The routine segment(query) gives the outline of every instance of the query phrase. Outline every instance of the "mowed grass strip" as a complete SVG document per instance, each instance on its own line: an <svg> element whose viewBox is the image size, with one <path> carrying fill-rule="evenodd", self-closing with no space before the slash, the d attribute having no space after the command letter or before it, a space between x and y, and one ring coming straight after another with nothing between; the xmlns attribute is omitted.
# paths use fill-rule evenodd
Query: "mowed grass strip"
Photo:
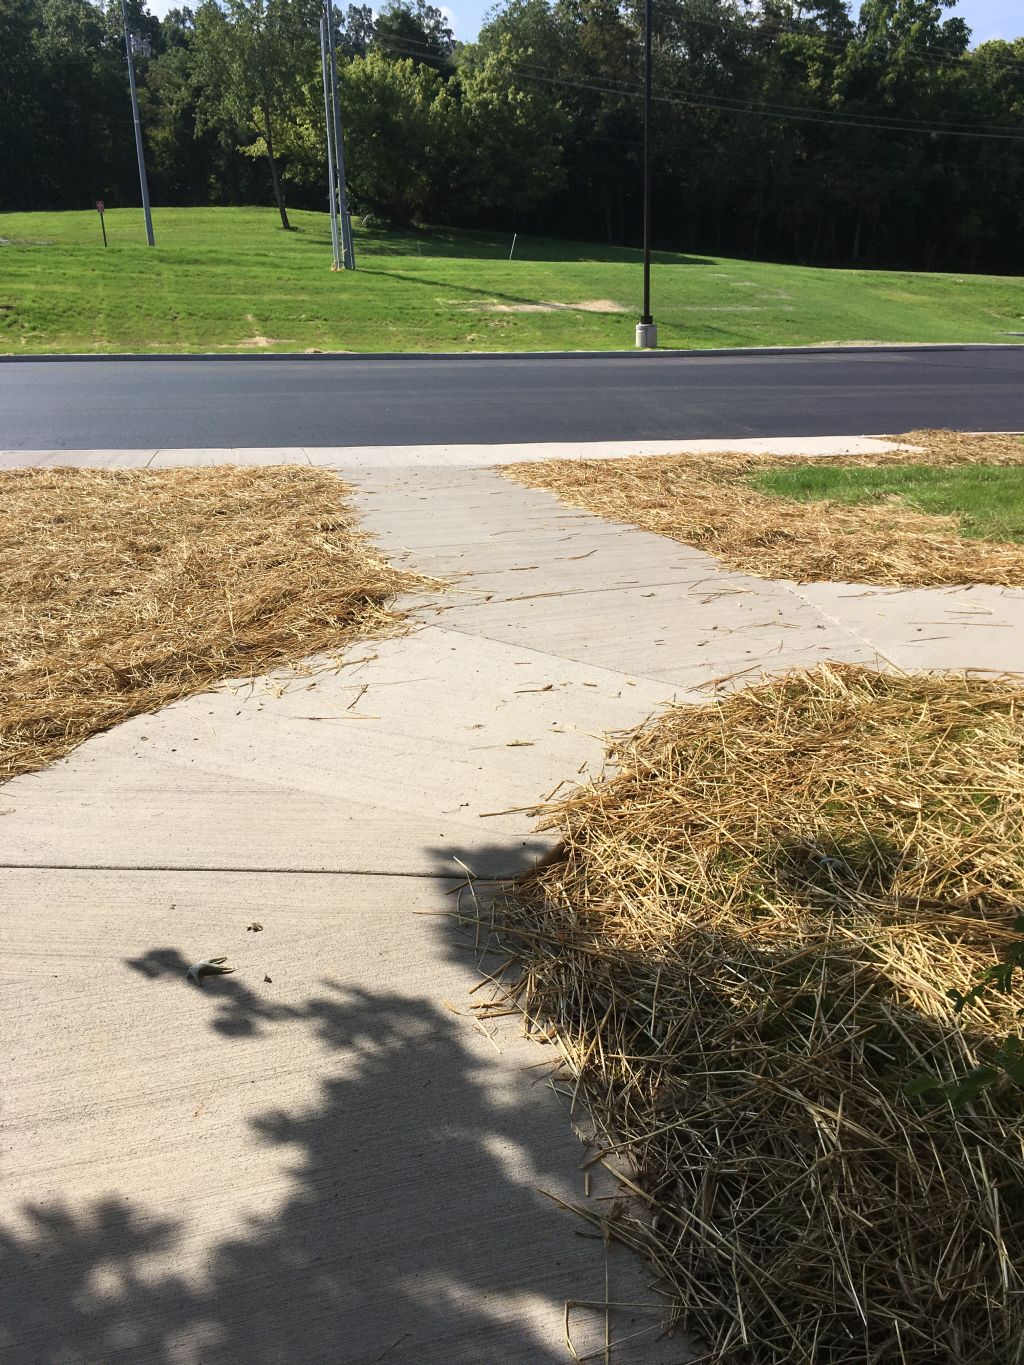
<svg viewBox="0 0 1024 1365"><path fill-rule="evenodd" d="M907 1083L929 1075L951 1083L997 1058L1004 1040L1021 1038L1020 991L989 991L957 1017L946 992L967 989L1016 943L1024 865L1024 696L1018 687L951 678L897 676L827 665L737 692L720 702L673 707L613 749L614 775L578 789L548 812L544 825L562 839L556 859L519 883L496 909L502 953L511 959L507 991L536 1033L562 1053L561 1087L589 1104L598 1132L586 1159L626 1170L626 1201L577 1212L648 1257L684 1326L699 1333L717 1365L787 1365L796 1362L990 1365L1017 1359L1024 1322L1024 1096L1006 1073L959 1112L941 1098L910 1098Z"/></svg>
<svg viewBox="0 0 1024 1365"><path fill-rule="evenodd" d="M425 586L428 580L397 571L381 559L346 502L347 486L325 471L284 467L125 471L15 469L0 472L0 534L7 550L0 565L0 780L39 768L120 721L208 689L221 680L260 673L341 649L358 638L400 630L402 618L389 603L396 593Z"/></svg>
<svg viewBox="0 0 1024 1365"><path fill-rule="evenodd" d="M156 248L146 246L141 210L112 208L105 214L110 247L104 250L96 212L0 214L0 352L19 354L59 352L503 351L569 349L632 349L641 296L641 254L634 250L519 235L511 261L512 234L433 229L390 231L355 229L357 271L332 273L328 216L299 210L292 215L295 231L286 233L270 208L154 209ZM873 342L1011 342L1024 328L1024 282L1022 278L813 268L657 251L652 284L661 346L685 348Z"/></svg>
<svg viewBox="0 0 1024 1365"><path fill-rule="evenodd" d="M735 569L767 578L806 581L843 581L890 586L958 585L972 583L1024 586L1024 441L1013 435L977 436L924 430L893 438L915 449L865 456L823 457L809 464L778 457L729 452L613 460L547 461L504 468L507 477L557 494L563 501L707 551Z"/></svg>
<svg viewBox="0 0 1024 1365"><path fill-rule="evenodd" d="M841 468L802 464L757 475L751 481L752 486L773 496L804 502L830 501L855 506L893 502L933 516L956 518L961 535L971 538L1024 542L1024 477L1019 469L979 466L948 468L912 465L889 468Z"/></svg>

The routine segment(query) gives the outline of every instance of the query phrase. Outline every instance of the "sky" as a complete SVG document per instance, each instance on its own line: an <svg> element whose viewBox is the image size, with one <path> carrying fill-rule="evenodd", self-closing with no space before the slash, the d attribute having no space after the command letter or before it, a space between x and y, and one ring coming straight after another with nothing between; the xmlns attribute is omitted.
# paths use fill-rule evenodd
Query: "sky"
<svg viewBox="0 0 1024 1365"><path fill-rule="evenodd" d="M947 13L963 17L972 29L972 46L993 38L1015 38L1024 35L1024 15L1021 8L1021 0L959 0L955 8ZM470 42L476 37L484 17L494 0L451 0L442 7L457 39ZM147 8L160 17L171 8L182 4L184 0L149 0ZM342 9L348 0L335 0Z"/></svg>

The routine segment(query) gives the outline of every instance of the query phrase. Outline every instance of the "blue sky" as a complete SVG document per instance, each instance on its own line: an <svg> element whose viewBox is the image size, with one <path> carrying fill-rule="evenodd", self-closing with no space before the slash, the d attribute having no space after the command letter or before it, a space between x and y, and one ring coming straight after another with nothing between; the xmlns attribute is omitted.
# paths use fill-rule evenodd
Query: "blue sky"
<svg viewBox="0 0 1024 1365"><path fill-rule="evenodd" d="M972 45L993 38L1013 38L1024 35L1024 15L1020 0L961 0L949 14L964 17L972 29ZM443 7L450 16L449 20L457 38L467 42L475 37L486 13L492 6L494 0L447 0ZM348 0L336 0L338 4Z"/></svg>
<svg viewBox="0 0 1024 1365"><path fill-rule="evenodd" d="M1024 12L1020 0L961 0L949 14L963 17L972 29L972 46L993 38L1013 39L1024 35ZM467 41L475 37L486 13L492 6L493 0L448 0L444 7L451 16L449 20L457 38Z"/></svg>
<svg viewBox="0 0 1024 1365"><path fill-rule="evenodd" d="M992 38L1012 38L1024 36L1024 14L1021 10L1021 0L961 0L950 13L964 17L972 28L974 45ZM494 0L448 0L442 6L457 38L466 41L474 39L485 15L492 6ZM184 0L149 0L148 8L154 13L161 16L171 8L181 4ZM343 9L348 0L335 0Z"/></svg>
<svg viewBox="0 0 1024 1365"><path fill-rule="evenodd" d="M972 44L976 45L992 38L1013 39L1024 35L1024 14L1021 10L1020 0L962 0L951 13L964 18L972 29Z"/></svg>
<svg viewBox="0 0 1024 1365"><path fill-rule="evenodd" d="M992 38L1015 38L1024 35L1024 15L1020 0L961 0L949 14L964 17L972 29L974 45ZM450 22L457 37L465 41L475 38L486 12L492 7L493 0L448 0L444 7L451 16Z"/></svg>

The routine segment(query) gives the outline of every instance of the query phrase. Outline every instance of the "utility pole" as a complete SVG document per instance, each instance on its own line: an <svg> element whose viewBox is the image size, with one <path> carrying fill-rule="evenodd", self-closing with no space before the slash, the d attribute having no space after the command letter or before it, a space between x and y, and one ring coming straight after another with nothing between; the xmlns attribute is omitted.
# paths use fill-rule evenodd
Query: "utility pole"
<svg viewBox="0 0 1024 1365"><path fill-rule="evenodd" d="M144 213L148 245L152 247L155 243L153 230L146 171L132 48L126 0L121 0L121 5L125 34L125 40L134 126L142 202Z"/></svg>
<svg viewBox="0 0 1024 1365"><path fill-rule="evenodd" d="M644 61L643 195L643 311L640 323L636 326L636 347L646 349L657 349L657 328L653 321L650 304L651 206L650 163L650 132L652 93L652 38L653 0L645 0Z"/></svg>
<svg viewBox="0 0 1024 1365"><path fill-rule="evenodd" d="M327 143L330 217L333 255L333 270L340 270L342 266L339 232L335 171L332 105L332 96L330 88L326 13L322 13L320 21L320 35Z"/></svg>
<svg viewBox="0 0 1024 1365"><path fill-rule="evenodd" d="M338 208L340 213L344 268L350 270L356 269L350 217L348 212L340 102L334 34L332 0L324 0L330 68L331 87L333 94L333 122L336 188Z"/></svg>

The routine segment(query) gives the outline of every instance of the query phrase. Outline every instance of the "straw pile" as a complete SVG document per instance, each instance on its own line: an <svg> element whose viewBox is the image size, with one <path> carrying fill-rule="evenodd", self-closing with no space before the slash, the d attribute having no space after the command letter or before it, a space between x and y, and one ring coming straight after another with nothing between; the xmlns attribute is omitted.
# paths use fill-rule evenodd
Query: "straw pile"
<svg viewBox="0 0 1024 1365"><path fill-rule="evenodd" d="M218 680L266 671L398 626L401 618L385 604L396 593L423 585L424 580L396 571L380 559L343 500L347 486L326 471L281 467L260 469L223 467L200 470L118 471L16 469L0 472L0 535L6 548L0 567L0 779L40 768L99 730L208 688Z"/></svg>
<svg viewBox="0 0 1024 1365"><path fill-rule="evenodd" d="M917 1076L960 1078L999 1042L1019 1032L1018 999L991 993L956 1017L945 992L965 989L1013 941L1024 873L1024 691L991 682L903 677L829 665L751 688L713 704L677 707L619 743L616 776L579 789L545 819L564 839L559 857L519 882L497 905L499 931L517 966L506 987L536 1032L559 1043L570 1090L584 1097L603 1137L589 1162L628 1160L627 1188L641 1197L598 1220L604 1231L645 1252L671 1292L678 1319L708 1342L708 1361L764 1365L953 1365L1005 1365L1024 1356L1024 1096L1005 1078L961 1113L936 1099L908 1098L903 1087Z"/></svg>
<svg viewBox="0 0 1024 1365"><path fill-rule="evenodd" d="M921 513L895 500L853 506L825 499L803 503L769 495L750 486L750 476L795 463L784 458L724 451L718 453L604 460L555 460L505 467L502 472L519 482L553 492L566 502L707 551L734 569L764 577L816 581L844 581L891 586L977 584L1024 585L1024 545L961 538L956 518ZM1024 442L1014 436L973 436L947 431L919 431L892 438L918 449L865 456L817 457L835 467L882 467L896 463L950 467L969 464L1024 465Z"/></svg>

